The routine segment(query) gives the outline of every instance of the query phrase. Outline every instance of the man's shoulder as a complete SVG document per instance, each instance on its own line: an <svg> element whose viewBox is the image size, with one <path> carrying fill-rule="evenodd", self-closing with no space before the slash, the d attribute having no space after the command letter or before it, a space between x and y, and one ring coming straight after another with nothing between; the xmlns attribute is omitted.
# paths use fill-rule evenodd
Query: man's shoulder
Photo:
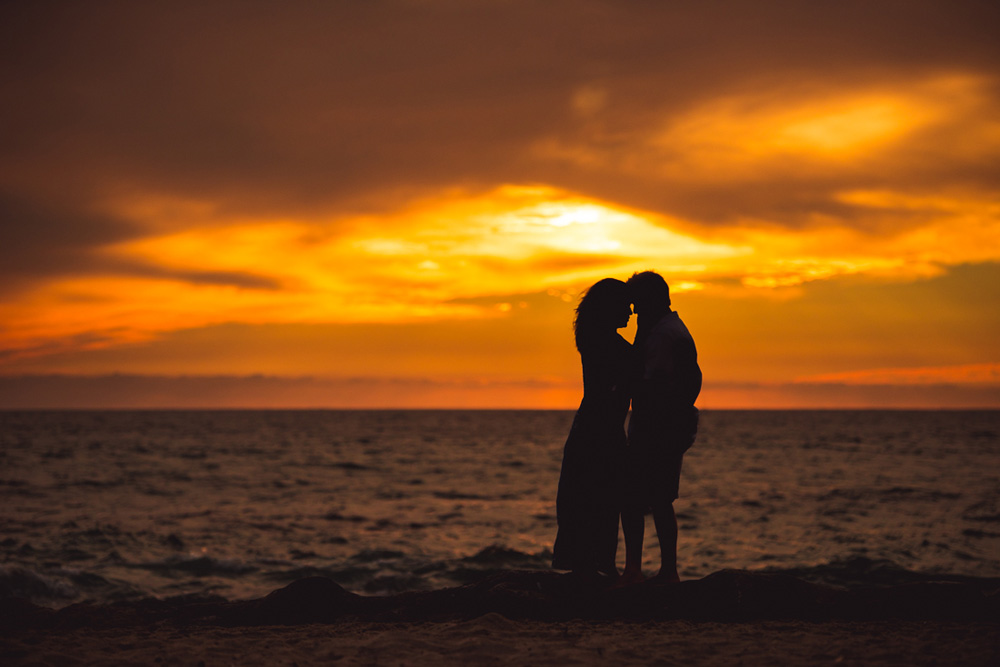
<svg viewBox="0 0 1000 667"><path fill-rule="evenodd" d="M690 337L690 334L686 326L676 311L670 311L659 320L653 328L651 332L652 334L665 337Z"/></svg>

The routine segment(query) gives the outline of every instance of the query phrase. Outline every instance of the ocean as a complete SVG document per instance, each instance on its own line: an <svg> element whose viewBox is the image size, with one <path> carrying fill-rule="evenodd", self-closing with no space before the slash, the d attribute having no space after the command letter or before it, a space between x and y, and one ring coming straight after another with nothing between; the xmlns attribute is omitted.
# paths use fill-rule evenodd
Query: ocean
<svg viewBox="0 0 1000 667"><path fill-rule="evenodd" d="M245 599L262 596L301 577L323 574L354 593L383 594L457 586L502 569L548 569L556 529L555 500L562 450L574 413L567 411L0 411L0 597L19 596L47 606L182 596ZM680 525L679 566L682 579L698 578L726 568L788 572L805 578L843 584L870 583L907 573L1000 577L1000 411L719 411L705 410L698 439L685 458L677 510ZM650 575L659 566L655 535L649 520L644 565Z"/></svg>

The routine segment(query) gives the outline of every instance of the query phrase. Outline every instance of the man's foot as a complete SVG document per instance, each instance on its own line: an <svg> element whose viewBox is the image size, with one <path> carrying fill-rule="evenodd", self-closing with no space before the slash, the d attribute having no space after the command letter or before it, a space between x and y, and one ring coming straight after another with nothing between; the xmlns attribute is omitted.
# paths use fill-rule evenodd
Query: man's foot
<svg viewBox="0 0 1000 667"><path fill-rule="evenodd" d="M616 583L616 587L622 587L640 583L646 579L639 568L634 569L630 569L626 567L626 568Z"/></svg>
<svg viewBox="0 0 1000 667"><path fill-rule="evenodd" d="M661 583L680 583L680 578L676 568L671 569L661 569L654 578L655 581Z"/></svg>

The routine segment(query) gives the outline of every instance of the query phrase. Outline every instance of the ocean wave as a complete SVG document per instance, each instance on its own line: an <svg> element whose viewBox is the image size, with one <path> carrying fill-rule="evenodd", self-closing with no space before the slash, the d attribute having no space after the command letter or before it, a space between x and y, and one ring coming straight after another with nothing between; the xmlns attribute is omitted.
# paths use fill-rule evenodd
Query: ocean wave
<svg viewBox="0 0 1000 667"><path fill-rule="evenodd" d="M967 529L962 532L964 536L976 538L1000 538L1000 533L973 529Z"/></svg>
<svg viewBox="0 0 1000 667"><path fill-rule="evenodd" d="M551 561L551 551L546 549L534 554L512 549L499 544L494 544L483 548L472 555L443 563L442 570L436 578L460 584L473 584L511 570L547 570Z"/></svg>
<svg viewBox="0 0 1000 667"><path fill-rule="evenodd" d="M234 559L219 559L207 556L172 556L159 560L126 565L130 567L155 572L162 575L171 575L182 574L199 577L220 576L237 576L256 572L260 568Z"/></svg>
<svg viewBox="0 0 1000 667"><path fill-rule="evenodd" d="M328 521L364 522L369 520L367 517L359 515L344 515L338 512L327 512L322 518Z"/></svg>
<svg viewBox="0 0 1000 667"><path fill-rule="evenodd" d="M281 582L290 582L309 577L324 577L332 580L342 586L352 586L359 583L363 585L377 575L378 570L368 567L349 565L342 567L327 567L305 566L286 569L265 571L261 574L266 580Z"/></svg>
<svg viewBox="0 0 1000 667"><path fill-rule="evenodd" d="M364 549L352 555L351 559L357 561L368 563L386 560L393 560L402 558L406 555L403 551L383 549Z"/></svg>
<svg viewBox="0 0 1000 667"><path fill-rule="evenodd" d="M967 582L972 581L992 583L1000 588L1000 578L994 579L936 572L927 572L908 569L889 559L870 558L863 556L854 556L841 559L835 559L827 563L804 567L765 567L762 572L787 575L811 582L844 587L873 586L891 586L924 582Z"/></svg>
<svg viewBox="0 0 1000 667"><path fill-rule="evenodd" d="M547 549L535 554L526 553L515 549L511 549L499 544L494 544L483 548L473 555L462 558L461 562L493 566L504 565L511 566L516 565L539 564L549 563L552 553Z"/></svg>
<svg viewBox="0 0 1000 667"><path fill-rule="evenodd" d="M368 593L389 594L393 594L411 591L416 591L429 588L429 583L427 579L411 574L389 574L385 575L380 575L368 580L364 585L364 591Z"/></svg>
<svg viewBox="0 0 1000 667"><path fill-rule="evenodd" d="M92 553L76 548L66 548L54 553L55 558L62 562L71 562L91 560L94 560L98 557Z"/></svg>
<svg viewBox="0 0 1000 667"><path fill-rule="evenodd" d="M547 570L552 554L547 549L537 553L529 553L494 543L471 555L441 560L427 560L392 549L364 549L333 565L307 565L270 570L259 573L268 580L289 582L311 576L326 577L353 591L374 594L392 594L408 591L428 590L436 586L459 585L475 583L503 572L518 569Z"/></svg>
<svg viewBox="0 0 1000 667"><path fill-rule="evenodd" d="M473 493L465 493L452 490L450 491L436 491L432 494L435 498L449 500L488 500L492 497Z"/></svg>
<svg viewBox="0 0 1000 667"><path fill-rule="evenodd" d="M100 524L84 530L70 530L65 533L65 538L73 543L80 542L88 545L109 548L121 546L134 546L141 542L138 536L113 524Z"/></svg>
<svg viewBox="0 0 1000 667"><path fill-rule="evenodd" d="M966 508L961 517L967 521L986 522L1000 522L1000 497L995 496L976 503Z"/></svg>
<svg viewBox="0 0 1000 667"><path fill-rule="evenodd" d="M350 471L368 471L375 470L374 467L350 461L342 461L338 462L334 462L325 464L325 467L340 469Z"/></svg>
<svg viewBox="0 0 1000 667"><path fill-rule="evenodd" d="M67 569L61 569L56 573L68 578L75 585L83 589L105 589L113 587L117 585L106 578L100 575L91 572Z"/></svg>
<svg viewBox="0 0 1000 667"><path fill-rule="evenodd" d="M885 489L869 488L835 488L818 496L818 500L822 502L834 500L847 500L851 501L868 500L878 502L894 501L909 503L917 501L934 502L945 500L955 500L962 497L961 493L939 491L931 489L923 489L912 487L897 486Z"/></svg>
<svg viewBox="0 0 1000 667"><path fill-rule="evenodd" d="M62 603L76 599L80 596L80 591L68 583L53 577L41 574L25 567L17 566L0 565L0 598L22 598L37 604Z"/></svg>

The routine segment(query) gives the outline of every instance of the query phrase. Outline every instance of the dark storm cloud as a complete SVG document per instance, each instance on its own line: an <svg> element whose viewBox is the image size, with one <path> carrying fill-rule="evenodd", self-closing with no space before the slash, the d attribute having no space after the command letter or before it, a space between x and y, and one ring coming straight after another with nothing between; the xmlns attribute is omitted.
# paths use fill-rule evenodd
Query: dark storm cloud
<svg viewBox="0 0 1000 667"><path fill-rule="evenodd" d="M196 271L170 270L159 266L130 261L111 261L103 264L105 272L112 272L118 275L174 280L199 285L224 285L242 288L276 290L281 286L280 282L272 278L247 272L231 271Z"/></svg>
<svg viewBox="0 0 1000 667"><path fill-rule="evenodd" d="M107 216L89 213L66 204L61 208L53 202L46 204L0 194L0 294L16 290L36 276L94 274L162 278L198 284L229 285L246 288L275 289L280 286L273 279L245 272L231 271L193 271L171 270L155 265L129 260L110 259L95 253L101 246L133 238L141 233L135 225Z"/></svg>
<svg viewBox="0 0 1000 667"><path fill-rule="evenodd" d="M956 71L993 76L1000 61L995 33L1000 7L988 2L739 2L702 4L581 2L372 2L302 3L238 2L180 3L5 3L0 10L0 88L4 101L0 139L0 189L14 194L25 211L40 211L58 195L59 215L29 213L19 219L43 220L34 229L17 224L18 216L5 209L3 227L17 227L6 273L64 270L83 260L87 249L129 233L118 221L94 219L95 206L119 197L152 194L212 202L218 212L291 215L391 206L411 195L453 185L488 188L498 182L541 182L704 222L758 214L792 225L816 210L851 218L851 209L830 203L829 192L846 187L898 184L898 177L872 171L726 184L673 184L664 176L621 171L613 160L591 166L538 157L537 144L550 139L627 156L634 138L664 120L724 93L762 91L791 84L845 86ZM982 156L941 163L932 149L928 166L910 169L912 180L979 186L993 182ZM601 92L592 118L571 102L587 85Z"/></svg>
<svg viewBox="0 0 1000 667"><path fill-rule="evenodd" d="M73 202L63 203L62 207L52 202L40 202L0 192L0 293L19 287L22 280L28 280L33 276L57 274L73 274L94 270L98 261L89 253L101 245L125 239L135 234L134 228L125 222L108 217L96 215L73 206Z"/></svg>

